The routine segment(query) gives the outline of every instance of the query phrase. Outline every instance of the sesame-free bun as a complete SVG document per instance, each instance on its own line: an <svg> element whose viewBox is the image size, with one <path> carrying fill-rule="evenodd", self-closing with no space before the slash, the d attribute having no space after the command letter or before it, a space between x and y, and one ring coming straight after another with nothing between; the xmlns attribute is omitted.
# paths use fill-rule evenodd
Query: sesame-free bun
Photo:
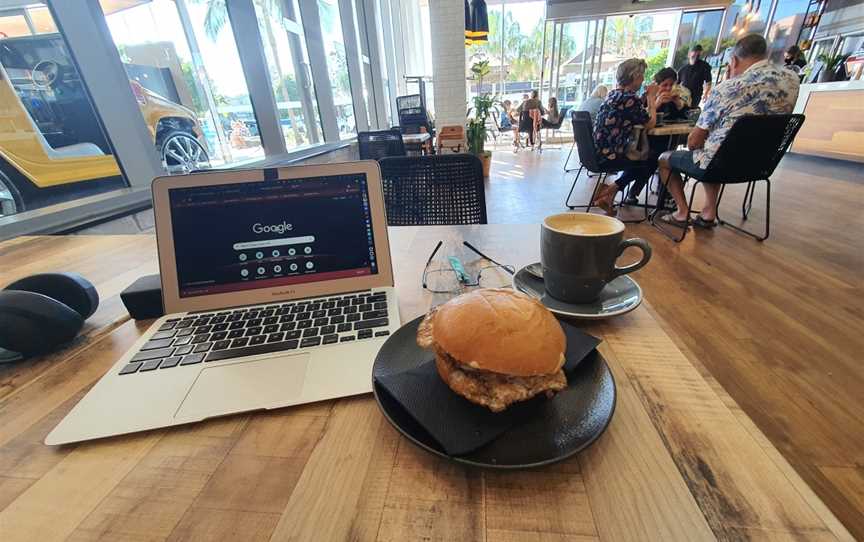
<svg viewBox="0 0 864 542"><path fill-rule="evenodd" d="M553 315L538 301L524 294L508 289L479 289L455 298L435 309L427 318L420 330L426 333L426 341L418 340L422 345L430 339L456 361L470 368L512 376L549 375L560 370L565 360L564 356L566 341L562 328Z"/></svg>

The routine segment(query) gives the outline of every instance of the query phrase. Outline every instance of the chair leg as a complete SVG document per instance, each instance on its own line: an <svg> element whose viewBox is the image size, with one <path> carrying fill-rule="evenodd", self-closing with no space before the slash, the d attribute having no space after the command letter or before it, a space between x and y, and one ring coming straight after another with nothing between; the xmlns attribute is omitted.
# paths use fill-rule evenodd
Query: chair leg
<svg viewBox="0 0 864 542"><path fill-rule="evenodd" d="M692 204L694 199L696 187L699 183L698 180L692 187L687 209L687 215L688 224L683 227L680 237L675 237L658 222L658 218L660 214L662 202L665 197L666 190L666 185L669 181L668 177L665 183L661 183L658 205L654 212L651 214L649 223L658 230L665 236L676 243L682 242L686 235L689 228L689 219L691 212ZM689 180L686 176L682 180L685 185ZM671 178L671 170L670 175Z"/></svg>
<svg viewBox="0 0 864 542"><path fill-rule="evenodd" d="M574 191L579 177L584 167L580 165L578 169L577 173L574 179L567 197L565 200L565 206L572 210L575 208L575 205L570 205L570 199Z"/></svg>
<svg viewBox="0 0 864 542"><path fill-rule="evenodd" d="M574 171L577 169L581 170L582 166L580 164L579 168L574 168L568 169L569 162L571 158L576 145L574 140L571 146L571 148L565 161L564 168L564 172L567 173Z"/></svg>
<svg viewBox="0 0 864 542"><path fill-rule="evenodd" d="M570 199L574 190L579 177L578 173L572 185L565 204L571 211L577 208L584 208L585 212L589 212L591 208L595 206L594 201L607 174L601 173L597 176L588 204L571 204ZM583 169L581 166L579 171L580 175Z"/></svg>
<svg viewBox="0 0 864 542"><path fill-rule="evenodd" d="M764 232L762 236L729 223L720 218L719 213L719 202L720 198L718 196L718 211L717 218L720 225L728 227L738 232L749 236L761 242L766 240L770 234L770 212L771 184L770 179L764 179L766 183L766 212ZM745 201L750 200L750 206L752 206L753 193L755 193L755 182L753 182L753 188ZM721 197L723 190L721 187Z"/></svg>

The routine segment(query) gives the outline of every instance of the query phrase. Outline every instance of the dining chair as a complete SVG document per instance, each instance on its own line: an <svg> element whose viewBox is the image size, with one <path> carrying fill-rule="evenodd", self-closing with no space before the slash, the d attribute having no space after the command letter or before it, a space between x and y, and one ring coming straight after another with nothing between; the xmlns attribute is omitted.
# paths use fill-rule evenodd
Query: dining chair
<svg viewBox="0 0 864 542"><path fill-rule="evenodd" d="M398 128L389 130L373 131L363 131L359 132L357 137L358 141L359 156L360 160L369 159L379 160L389 156L406 156L406 151L401 132Z"/></svg>
<svg viewBox="0 0 864 542"><path fill-rule="evenodd" d="M483 170L479 158L470 154L446 154L429 156L384 158L379 163L381 169L387 219L390 226L413 225L438 225L487 224L487 216Z"/></svg>
<svg viewBox="0 0 864 542"><path fill-rule="evenodd" d="M708 165L704 170L685 172L675 169L671 170L680 173L685 184L691 179L695 180L689 196L687 210L690 217L696 186L700 183L712 183L721 185L718 201L717 217L719 224L764 242L770 235L770 216L771 176L790 146L806 117L800 114L772 114L768 115L745 115L737 119ZM719 213L719 206L727 184L747 184L742 209L742 221L747 221L758 181L766 182L766 209L764 234L755 233L721 219ZM681 242L685 237L689 227L683 227L679 238L673 235L658 220L659 212L655 211L651 217L651 224L674 242ZM661 195L665 190L665 182L661 187Z"/></svg>
<svg viewBox="0 0 864 542"><path fill-rule="evenodd" d="M573 111L571 119L574 136L574 143L579 156L580 164L564 205L571 210L584 207L587 213L594 206L594 201L599 189L609 175L625 169L646 166L647 162L639 162L627 160L600 161L594 142L591 115L586 111ZM586 204L571 204L570 200L583 170L597 175L590 199Z"/></svg>

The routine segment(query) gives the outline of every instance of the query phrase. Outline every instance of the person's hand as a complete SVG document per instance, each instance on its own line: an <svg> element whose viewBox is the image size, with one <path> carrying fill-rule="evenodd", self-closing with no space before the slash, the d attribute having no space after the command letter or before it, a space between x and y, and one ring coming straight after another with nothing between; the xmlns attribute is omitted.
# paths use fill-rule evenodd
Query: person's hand
<svg viewBox="0 0 864 542"><path fill-rule="evenodd" d="M674 96L669 92L660 92L656 97L656 104L658 107L662 105L670 102L674 100Z"/></svg>
<svg viewBox="0 0 864 542"><path fill-rule="evenodd" d="M657 96L659 92L659 87L660 86L655 83L650 83L646 88L646 95L649 97L653 98Z"/></svg>

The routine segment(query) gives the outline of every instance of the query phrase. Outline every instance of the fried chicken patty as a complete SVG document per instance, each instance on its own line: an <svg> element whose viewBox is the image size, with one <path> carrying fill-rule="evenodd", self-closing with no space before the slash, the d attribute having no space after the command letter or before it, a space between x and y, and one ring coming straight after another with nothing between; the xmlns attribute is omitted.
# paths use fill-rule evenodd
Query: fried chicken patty
<svg viewBox="0 0 864 542"><path fill-rule="evenodd" d="M523 377L511 376L480 370L471 369L454 361L442 348L436 347L436 365L439 373L453 391L473 402L485 406L494 412L501 412L513 403L527 400L545 391L550 397L557 391L567 388L567 379L562 369L553 374Z"/></svg>

